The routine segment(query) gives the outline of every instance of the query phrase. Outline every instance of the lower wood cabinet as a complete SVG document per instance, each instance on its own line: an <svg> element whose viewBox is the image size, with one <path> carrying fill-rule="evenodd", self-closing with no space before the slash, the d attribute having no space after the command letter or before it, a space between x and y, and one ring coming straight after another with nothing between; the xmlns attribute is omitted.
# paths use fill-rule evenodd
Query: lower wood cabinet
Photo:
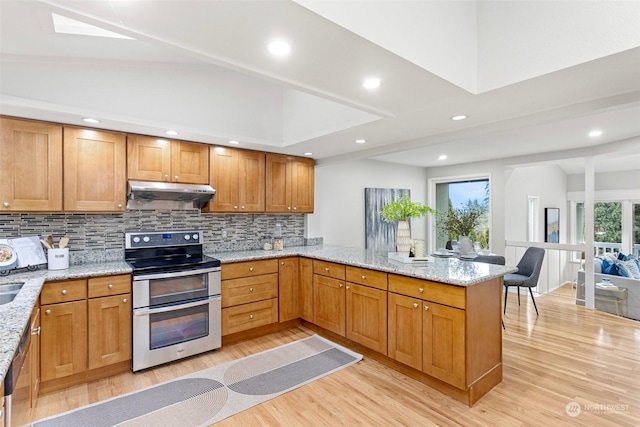
<svg viewBox="0 0 640 427"><path fill-rule="evenodd" d="M363 345L385 355L387 354L387 292L382 290L347 282L346 289L346 338Z"/></svg>
<svg viewBox="0 0 640 427"><path fill-rule="evenodd" d="M45 283L40 297L41 309L41 358L40 363L42 383L84 373L90 370L104 367L131 359L131 323L132 319L131 302L131 276L127 274L56 282Z"/></svg>
<svg viewBox="0 0 640 427"><path fill-rule="evenodd" d="M422 307L421 300L398 294L388 293L388 355L389 357L418 370L422 370Z"/></svg>
<svg viewBox="0 0 640 427"><path fill-rule="evenodd" d="M342 336L345 336L346 312L345 314L346 301L346 297L344 285L344 280L337 279L321 275L315 274L313 280L313 302L314 306L313 323L319 326Z"/></svg>
<svg viewBox="0 0 640 427"><path fill-rule="evenodd" d="M289 258L283 258L279 259L279 271L278 275L279 293L279 321L283 322L299 318L301 317L301 292L299 284L299 262L298 257L293 257Z"/></svg>
<svg viewBox="0 0 640 427"><path fill-rule="evenodd" d="M229 335L235 333L278 322L278 302L276 297L271 299L225 308L222 311L222 336Z"/></svg>
<svg viewBox="0 0 640 427"><path fill-rule="evenodd" d="M301 318L306 321L313 322L313 260L306 258L299 258L299 286L301 294Z"/></svg>

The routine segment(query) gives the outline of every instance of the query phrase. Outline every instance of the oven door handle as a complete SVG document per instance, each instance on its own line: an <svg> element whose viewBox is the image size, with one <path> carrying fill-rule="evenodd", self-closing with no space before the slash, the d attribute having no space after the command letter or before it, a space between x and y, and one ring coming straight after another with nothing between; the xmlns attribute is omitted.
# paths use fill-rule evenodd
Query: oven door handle
<svg viewBox="0 0 640 427"><path fill-rule="evenodd" d="M181 303L163 307L150 309L133 309L133 316L146 316L152 314L174 311L177 309L184 309L204 305L221 298L217 296L213 297L188 303Z"/></svg>
<svg viewBox="0 0 640 427"><path fill-rule="evenodd" d="M221 267L215 267L211 268L207 268L195 270L188 270L180 271L165 273L152 274L146 275L144 274L136 276L134 272L133 280L136 281L149 280L169 278L177 277L192 276L202 274L206 274L214 272L221 271Z"/></svg>

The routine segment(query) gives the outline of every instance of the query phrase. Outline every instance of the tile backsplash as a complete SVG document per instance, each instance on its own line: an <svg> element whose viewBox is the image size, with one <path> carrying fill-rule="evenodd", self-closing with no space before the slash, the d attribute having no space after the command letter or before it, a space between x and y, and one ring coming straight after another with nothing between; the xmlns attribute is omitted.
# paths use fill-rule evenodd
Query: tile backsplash
<svg viewBox="0 0 640 427"><path fill-rule="evenodd" d="M69 243L71 264L99 261L112 261L124 259L124 233L128 231L153 231L191 229L204 230L204 251L210 253L230 251L259 249L271 238L276 223L282 224L282 228L285 239L285 246L297 246L323 243L321 238L305 239L304 235L305 215L249 214L204 214L195 208L191 210L130 210L122 214L73 214L69 213L51 214L0 214L0 238L13 238L36 235L41 236L51 234L56 242L64 235L70 239Z"/></svg>

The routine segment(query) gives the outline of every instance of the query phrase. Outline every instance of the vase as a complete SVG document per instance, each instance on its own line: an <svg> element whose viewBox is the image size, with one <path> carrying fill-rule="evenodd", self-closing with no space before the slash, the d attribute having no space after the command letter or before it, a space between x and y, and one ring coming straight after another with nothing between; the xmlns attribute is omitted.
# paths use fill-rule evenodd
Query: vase
<svg viewBox="0 0 640 427"><path fill-rule="evenodd" d="M399 255L409 257L411 240L410 234L410 230L408 221L399 221L398 224L396 246L396 250Z"/></svg>

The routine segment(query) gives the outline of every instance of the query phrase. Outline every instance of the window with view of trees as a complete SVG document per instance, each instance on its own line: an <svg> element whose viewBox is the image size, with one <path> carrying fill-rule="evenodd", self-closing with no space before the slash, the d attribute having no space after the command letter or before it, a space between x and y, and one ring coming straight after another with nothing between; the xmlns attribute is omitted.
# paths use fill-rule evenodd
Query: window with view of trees
<svg viewBox="0 0 640 427"><path fill-rule="evenodd" d="M620 251L622 240L622 202L596 202L594 205L594 240L596 244L597 253L610 252L617 253ZM585 242L584 229L584 203L576 203L576 242Z"/></svg>

